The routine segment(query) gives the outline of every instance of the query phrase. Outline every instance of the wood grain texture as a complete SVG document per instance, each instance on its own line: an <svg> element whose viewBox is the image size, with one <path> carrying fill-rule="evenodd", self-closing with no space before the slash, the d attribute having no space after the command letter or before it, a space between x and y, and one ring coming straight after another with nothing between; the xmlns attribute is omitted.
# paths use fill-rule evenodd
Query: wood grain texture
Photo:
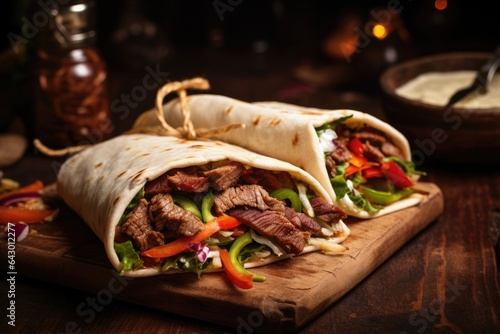
<svg viewBox="0 0 500 334"><path fill-rule="evenodd" d="M205 274L199 279L194 274L184 274L145 278L130 278L120 277L108 262L102 245L78 217L64 207L59 218L54 222L37 226L37 232L16 246L17 270L26 276L86 291L95 294L96 309L114 298L171 313L232 327L238 327L238 319L242 317L252 319L261 332L287 332L297 330L316 317L359 283L416 234L439 216L443 209L442 193L436 185L423 182L420 187L430 193L419 206L397 212L390 215L370 220L361 220L350 218L346 220L351 229L351 236L343 243L350 248L346 255L328 255L317 252L296 257L253 270L267 277L266 283L255 283L252 290L244 291L234 287L227 279L223 273ZM83 306L76 311L84 318L92 314ZM5 252L5 240L1 240L0 247ZM193 305L200 309L193 311Z"/></svg>

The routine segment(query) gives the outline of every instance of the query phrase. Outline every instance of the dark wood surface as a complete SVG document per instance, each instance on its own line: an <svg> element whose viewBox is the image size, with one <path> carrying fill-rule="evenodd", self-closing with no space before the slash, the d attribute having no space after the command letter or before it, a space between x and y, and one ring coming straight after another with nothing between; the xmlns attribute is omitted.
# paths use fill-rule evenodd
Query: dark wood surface
<svg viewBox="0 0 500 334"><path fill-rule="evenodd" d="M337 302L301 329L301 333L493 333L500 331L500 298L497 259L500 249L500 172L498 166L451 166L433 163L431 156L420 168L428 173L421 181L431 182L440 187L444 195L444 213L428 226ZM97 304L95 294L27 277L20 271L15 279L16 327L7 326L5 297L10 285L4 279L0 283L4 304L0 332L17 333L259 333L258 319L247 315L237 316L238 328L232 328L184 317L121 301L116 298ZM250 101L271 99L324 108L352 108L362 110L383 118L378 93L368 94L352 91L339 91L329 87L321 87L298 94L286 95L296 83L286 62L266 63L262 71L254 71L253 65L262 70L262 63L228 57L231 61L207 55L204 63L191 63L184 58L180 63L193 65L183 67L165 64L164 70L169 73L168 80L176 80L202 75L212 82L212 93L219 93ZM42 156L30 148L22 160L4 170L6 175L25 183L40 179L47 183L55 181L59 160ZM111 100L130 93L135 86L140 85L147 72L139 70L134 72L120 71L110 75ZM128 127L138 113L153 106L154 93L149 91L146 97L124 117L118 113L114 113L117 134ZM192 304L193 312L199 307L211 307L205 304Z"/></svg>

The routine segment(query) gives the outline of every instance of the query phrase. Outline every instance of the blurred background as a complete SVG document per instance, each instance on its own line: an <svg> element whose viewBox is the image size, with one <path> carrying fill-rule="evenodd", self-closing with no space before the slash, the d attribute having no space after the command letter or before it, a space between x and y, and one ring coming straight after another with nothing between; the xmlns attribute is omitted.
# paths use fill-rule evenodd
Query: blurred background
<svg viewBox="0 0 500 334"><path fill-rule="evenodd" d="M128 111L126 117L117 108L125 106L124 96L130 95L148 74L163 82L203 76L212 83L212 92L250 100L278 100L313 106L361 109L370 104L375 106L371 112L382 118L377 107L380 73L390 65L419 56L451 51L478 51L491 52L498 43L498 30L499 14L486 3L461 0L318 1L285 0L168 0L162 1L140 0L96 0L96 45L107 67L110 106L115 125L112 130L118 133L129 126L135 115L153 106L155 92L149 90L127 105ZM59 4L57 0L32 1L30 10L30 1L10 0L5 2L1 11L0 104L1 119L0 132L12 128L13 119L20 116L25 124L28 137L34 127L31 67L34 52L31 46L36 34L29 36L22 30L27 21L36 24L38 19L42 26L43 17L32 15L46 6ZM26 47L20 52L15 52L14 41ZM261 84L264 77L266 85Z"/></svg>

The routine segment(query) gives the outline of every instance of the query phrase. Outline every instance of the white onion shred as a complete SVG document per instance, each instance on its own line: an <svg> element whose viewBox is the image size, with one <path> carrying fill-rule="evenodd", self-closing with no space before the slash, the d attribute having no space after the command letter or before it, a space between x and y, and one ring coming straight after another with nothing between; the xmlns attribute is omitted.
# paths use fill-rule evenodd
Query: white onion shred
<svg viewBox="0 0 500 334"><path fill-rule="evenodd" d="M255 253L256 256L260 258L266 258L270 256L272 252L265 250L264 251L256 252Z"/></svg>
<svg viewBox="0 0 500 334"><path fill-rule="evenodd" d="M344 246L334 242L319 238L309 238L308 241L309 244L319 248L320 250L324 252L335 253L342 253L349 249L348 248Z"/></svg>
<svg viewBox="0 0 500 334"><path fill-rule="evenodd" d="M307 197L307 189L305 185L301 183L297 183L297 188L299 193L299 197L306 213L308 215L313 218L315 215L314 211Z"/></svg>
<svg viewBox="0 0 500 334"><path fill-rule="evenodd" d="M334 231L328 228L324 227L322 227L321 230L322 234L326 236L332 236L334 233Z"/></svg>
<svg viewBox="0 0 500 334"><path fill-rule="evenodd" d="M332 141L338 137L335 131L331 129L325 129L319 136L320 145L323 151L323 152L328 153L332 152L335 148L334 142Z"/></svg>
<svg viewBox="0 0 500 334"><path fill-rule="evenodd" d="M220 258L220 254L218 250L212 250L208 252L207 258L212 258L212 266L215 268L221 268L222 266L221 260Z"/></svg>
<svg viewBox="0 0 500 334"><path fill-rule="evenodd" d="M231 236L234 232L235 231L229 231L222 230L218 232L220 233L218 234L220 234L225 237L227 237Z"/></svg>
<svg viewBox="0 0 500 334"><path fill-rule="evenodd" d="M250 229L250 233L253 240L261 244L263 244L267 246L271 249L273 253L279 256L283 255L285 252L277 245L267 238L256 234L253 230Z"/></svg>

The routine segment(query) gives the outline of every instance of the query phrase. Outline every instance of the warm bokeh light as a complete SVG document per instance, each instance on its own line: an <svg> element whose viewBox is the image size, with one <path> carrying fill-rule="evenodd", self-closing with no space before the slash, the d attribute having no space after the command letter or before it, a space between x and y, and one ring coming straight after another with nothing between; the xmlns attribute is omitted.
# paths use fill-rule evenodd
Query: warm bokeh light
<svg viewBox="0 0 500 334"><path fill-rule="evenodd" d="M387 35L388 34L387 30L385 26L381 24L377 24L373 27L372 32L373 36L374 36L379 39L384 39Z"/></svg>
<svg viewBox="0 0 500 334"><path fill-rule="evenodd" d="M447 5L447 0L435 0L435 5L434 3L435 8L439 10L443 10L446 9Z"/></svg>

